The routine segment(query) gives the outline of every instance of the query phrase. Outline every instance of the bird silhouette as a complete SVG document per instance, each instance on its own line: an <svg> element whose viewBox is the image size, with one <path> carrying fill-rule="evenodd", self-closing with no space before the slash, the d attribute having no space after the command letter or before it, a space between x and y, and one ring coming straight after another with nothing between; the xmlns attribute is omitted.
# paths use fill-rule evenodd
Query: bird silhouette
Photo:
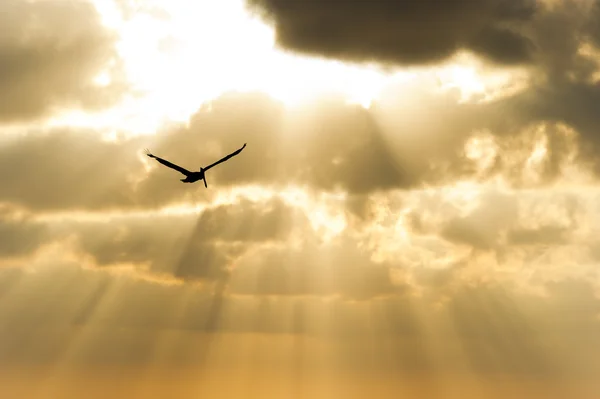
<svg viewBox="0 0 600 399"><path fill-rule="evenodd" d="M149 150L146 150L146 155L157 160L158 162L183 174L186 176L185 178L180 180L185 183L193 183L202 179L206 188L207 186L207 182L205 176L205 172L211 168L229 159L238 154L247 146L245 142L244 145L239 149L228 155L209 165L205 167L201 167L198 172L194 171L190 171L184 168L174 164L166 160L151 154Z"/></svg>

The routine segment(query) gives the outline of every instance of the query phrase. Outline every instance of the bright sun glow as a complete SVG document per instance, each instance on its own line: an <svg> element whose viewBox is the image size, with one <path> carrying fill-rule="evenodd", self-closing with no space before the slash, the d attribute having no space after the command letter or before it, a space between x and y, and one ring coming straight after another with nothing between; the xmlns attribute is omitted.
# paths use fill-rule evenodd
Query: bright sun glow
<svg viewBox="0 0 600 399"><path fill-rule="evenodd" d="M493 96L497 96L499 91L514 89L505 87L509 75L482 74L476 65L463 54L443 67L386 73L372 66L347 64L335 61L302 56L282 51L275 46L274 30L246 11L243 0L198 1L176 0L154 0L141 3L130 1L129 6L136 5L138 12L129 17L124 17L116 3L104 0L93 0L106 26L116 31L119 36L118 51L124 62L126 78L135 94L126 97L118 107L93 115L70 111L55 117L49 125L92 126L98 129L112 130L117 129L136 134L152 133L162 124L170 121L183 122L204 103L227 91L258 91L265 92L289 106L304 102L324 93L342 93L350 103L360 104L366 109L387 85L407 82L423 73L438 78L440 89L459 89L463 100ZM102 72L94 79L96 85L106 85L113 79L108 72Z"/></svg>

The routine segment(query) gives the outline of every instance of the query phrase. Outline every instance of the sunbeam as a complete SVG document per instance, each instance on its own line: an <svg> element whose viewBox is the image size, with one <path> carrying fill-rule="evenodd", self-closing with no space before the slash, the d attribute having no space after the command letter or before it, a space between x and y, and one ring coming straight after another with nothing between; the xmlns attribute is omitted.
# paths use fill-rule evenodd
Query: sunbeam
<svg viewBox="0 0 600 399"><path fill-rule="evenodd" d="M41 1L5 0L0 7L0 397L13 398L356 398L594 398L600 390L600 272L600 218L599 151L600 2L596 0L364 1L248 0L111 0Z"/></svg>

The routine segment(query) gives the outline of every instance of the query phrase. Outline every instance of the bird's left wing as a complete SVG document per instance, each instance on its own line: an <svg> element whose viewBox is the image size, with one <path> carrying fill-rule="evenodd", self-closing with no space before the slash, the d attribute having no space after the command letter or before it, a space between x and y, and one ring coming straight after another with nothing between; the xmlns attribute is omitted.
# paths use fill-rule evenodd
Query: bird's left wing
<svg viewBox="0 0 600 399"><path fill-rule="evenodd" d="M246 144L245 142L244 145L239 149L232 153L213 163L203 168L205 171L229 159L238 154L245 148Z"/></svg>

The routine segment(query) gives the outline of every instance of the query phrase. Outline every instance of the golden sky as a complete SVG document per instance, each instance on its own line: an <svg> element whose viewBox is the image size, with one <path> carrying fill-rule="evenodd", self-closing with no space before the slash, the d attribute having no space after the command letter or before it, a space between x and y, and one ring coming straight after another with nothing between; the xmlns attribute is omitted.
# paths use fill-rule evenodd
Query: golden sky
<svg viewBox="0 0 600 399"><path fill-rule="evenodd" d="M600 391L600 109L600 0L376 0L364 1L270 0L1 0L0 13L0 396L8 398L474 398L597 398ZM243 153L207 172L208 190L201 184L181 184L179 174L145 156L144 149L194 171L245 144Z"/></svg>

